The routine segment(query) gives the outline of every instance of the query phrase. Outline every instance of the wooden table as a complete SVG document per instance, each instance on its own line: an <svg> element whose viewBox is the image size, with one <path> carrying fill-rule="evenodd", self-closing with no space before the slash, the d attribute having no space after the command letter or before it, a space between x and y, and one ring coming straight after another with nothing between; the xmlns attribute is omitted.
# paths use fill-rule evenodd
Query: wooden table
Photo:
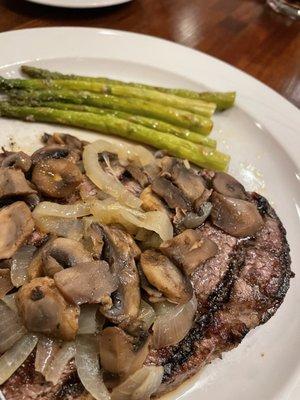
<svg viewBox="0 0 300 400"><path fill-rule="evenodd" d="M202 51L221 59L243 70L259 79L277 91L296 105L300 107L300 22L294 21L275 13L267 7L264 0L134 0L129 3L104 9L84 10L75 10L54 8L36 5L22 0L0 0L0 31L47 26L82 26L111 28L143 33L168 39Z"/></svg>

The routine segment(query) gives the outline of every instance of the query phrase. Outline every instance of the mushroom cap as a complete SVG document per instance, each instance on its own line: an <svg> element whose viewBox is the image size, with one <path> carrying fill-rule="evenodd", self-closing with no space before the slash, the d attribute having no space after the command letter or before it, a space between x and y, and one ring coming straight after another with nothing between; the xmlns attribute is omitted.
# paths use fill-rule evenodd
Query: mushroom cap
<svg viewBox="0 0 300 400"><path fill-rule="evenodd" d="M16 299L17 305L21 316L27 329L32 332L43 333L67 341L74 340L78 327L79 307L68 303L66 301L57 288L53 279L46 277L34 279L29 283L22 286L17 294Z"/></svg>
<svg viewBox="0 0 300 400"><path fill-rule="evenodd" d="M119 375L123 378L134 372L143 366L149 352L149 337L139 343L131 336L127 334L119 327L108 327L103 330L100 335L99 340L100 358L102 367L111 373Z"/></svg>
<svg viewBox="0 0 300 400"><path fill-rule="evenodd" d="M19 196L24 196L36 193L36 192L29 184L25 177L24 173L20 170L10 168L0 167L0 199Z"/></svg>
<svg viewBox="0 0 300 400"><path fill-rule="evenodd" d="M217 244L207 237L203 237L202 233L196 230L188 229L171 239L161 244L160 249L166 256L170 258L178 265L189 275L198 267L210 258L216 255L218 248Z"/></svg>
<svg viewBox="0 0 300 400"><path fill-rule="evenodd" d="M170 181L163 177L157 177L153 182L151 186L152 191L159 196L164 199L168 206L172 209L179 208L185 210L191 210L191 204L190 202L183 192Z"/></svg>
<svg viewBox="0 0 300 400"><path fill-rule="evenodd" d="M92 255L84 248L83 244L75 240L66 238L56 238L47 246L45 248L42 255L43 266L43 270L46 275L52 277L55 273L60 271L66 268L72 267L79 263L83 263L93 261Z"/></svg>
<svg viewBox="0 0 300 400"><path fill-rule="evenodd" d="M45 161L49 159L65 159L69 161L74 163L78 161L79 161L80 158L77 152L73 150L72 149L71 147L64 145L52 144L43 147L34 152L31 156L31 158L33 165L34 165L42 161Z"/></svg>
<svg viewBox="0 0 300 400"><path fill-rule="evenodd" d="M161 160L162 172L162 176L164 176L171 180L185 195L189 200L193 202L199 198L202 194L205 188L203 180L194 170L190 168L188 169L181 160L171 157L165 157Z"/></svg>
<svg viewBox="0 0 300 400"><path fill-rule="evenodd" d="M0 224L1 228L0 243L0 260L10 258L26 240L32 233L34 229L34 222L30 210L26 204L22 201L18 201L0 210Z"/></svg>
<svg viewBox="0 0 300 400"><path fill-rule="evenodd" d="M110 272L108 264L104 261L95 261L91 262L81 263L73 267L68 268L56 273L53 277L58 288L66 299L70 302L79 305L86 303L92 304L97 303L102 303L106 304L110 302L109 296L117 289L117 281Z"/></svg>
<svg viewBox="0 0 300 400"><path fill-rule="evenodd" d="M213 189L219 193L225 196L228 196L233 198L242 199L246 199L246 192L244 186L232 176L224 172L216 172L212 182Z"/></svg>
<svg viewBox="0 0 300 400"><path fill-rule="evenodd" d="M166 256L155 250L147 250L141 254L140 263L142 269L148 281L156 288L171 302L178 304L183 304L188 302L192 298L193 290L190 282L178 268Z"/></svg>
<svg viewBox="0 0 300 400"><path fill-rule="evenodd" d="M3 160L1 166L4 167L14 167L14 168L22 170L23 172L27 172L30 170L32 162L30 156L21 151L19 152L14 152L7 154L7 155Z"/></svg>
<svg viewBox="0 0 300 400"><path fill-rule="evenodd" d="M263 225L263 220L255 204L244 200L225 196L216 192L211 195L211 199L213 206L211 213L211 219L214 225L220 228L227 233L236 237L241 237L254 236Z"/></svg>
<svg viewBox="0 0 300 400"><path fill-rule="evenodd" d="M137 316L139 312L141 298L140 291L140 283L138 271L134 259L139 256L140 252L132 237L128 233L116 226L109 226L101 225L103 233L104 246L103 251L104 257L109 262L111 270L118 280L118 288L113 297L113 305L111 308L101 307L102 314L112 322L118 324L122 327L128 326Z"/></svg>
<svg viewBox="0 0 300 400"><path fill-rule="evenodd" d="M82 181L82 175L78 167L73 163L64 159L50 159L38 162L35 166L32 175L32 180L42 194L54 198L64 198L73 194L75 190Z"/></svg>

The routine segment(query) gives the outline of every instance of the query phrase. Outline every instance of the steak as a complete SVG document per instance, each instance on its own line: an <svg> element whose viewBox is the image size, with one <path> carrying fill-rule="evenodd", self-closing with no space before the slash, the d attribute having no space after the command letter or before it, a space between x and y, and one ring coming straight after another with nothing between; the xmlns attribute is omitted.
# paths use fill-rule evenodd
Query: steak
<svg viewBox="0 0 300 400"><path fill-rule="evenodd" d="M250 196L255 203L264 221L264 225L255 238L238 239L225 233L207 221L199 228L203 235L213 240L218 246L219 250L217 255L195 270L191 278L198 301L198 309L195 324L186 337L177 345L151 351L146 361L146 365L163 365L165 373L162 384L156 397L174 389L184 381L192 376L206 364L237 346L250 330L267 321L276 311L282 302L289 287L290 279L293 275L290 268L291 263L285 230L275 212L265 198L253 192ZM80 382L73 362L68 365L59 383L54 386L46 382L34 369L34 353L26 361L1 388L6 400L84 400L91 399Z"/></svg>

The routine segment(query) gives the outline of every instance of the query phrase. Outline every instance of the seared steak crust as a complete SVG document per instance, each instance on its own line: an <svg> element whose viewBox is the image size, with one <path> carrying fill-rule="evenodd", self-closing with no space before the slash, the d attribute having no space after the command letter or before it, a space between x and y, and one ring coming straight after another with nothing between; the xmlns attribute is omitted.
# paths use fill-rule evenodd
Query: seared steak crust
<svg viewBox="0 0 300 400"><path fill-rule="evenodd" d="M239 240L225 233L207 222L200 228L204 236L211 238L217 243L219 250L218 254L196 270L191 277L199 304L196 321L188 335L180 344L159 350L152 350L146 362L153 365L163 365L165 370L163 383L157 396L173 389L197 372L202 367L224 352L236 347L250 330L267 321L276 311L282 302L289 287L290 279L293 275L290 268L291 263L285 230L275 212L265 198L255 193L251 196L264 220L264 226L255 238ZM69 364L59 383L55 386L46 383L41 375L34 372L34 353L1 388L7 400L82 400L90 398L80 382L73 361Z"/></svg>
<svg viewBox="0 0 300 400"><path fill-rule="evenodd" d="M238 345L250 330L267 321L276 311L282 302L289 287L290 279L293 275L290 268L291 263L288 244L286 238L286 232L275 212L265 198L254 193L252 197L264 219L264 226L255 239L250 238L236 242L229 256L228 269L219 283L209 296L206 305L206 312L199 315L194 328L190 332L188 336L178 345L170 348L152 352L148 360L151 364L159 364L165 366L165 374L163 383L157 396L174 389L185 380L195 374L200 368L214 359L221 356L222 352L229 351ZM193 276L193 283L197 285ZM199 310L203 309L200 303Z"/></svg>

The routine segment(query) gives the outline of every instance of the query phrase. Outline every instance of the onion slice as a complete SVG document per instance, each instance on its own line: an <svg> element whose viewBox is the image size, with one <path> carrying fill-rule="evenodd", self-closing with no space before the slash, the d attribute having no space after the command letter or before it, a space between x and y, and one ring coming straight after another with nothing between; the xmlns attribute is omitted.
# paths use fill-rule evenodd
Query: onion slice
<svg viewBox="0 0 300 400"><path fill-rule="evenodd" d="M79 324L79 328L77 333L81 335L84 334L95 334L102 330L105 320L105 319L101 314L97 315L97 312L99 308L99 304L83 304L80 308L80 314L78 324Z"/></svg>
<svg viewBox="0 0 300 400"><path fill-rule="evenodd" d="M45 201L38 204L35 208L32 214L34 218L43 217L50 217L69 218L73 219L89 215L90 211L88 205L80 202L73 204L61 204L50 202Z"/></svg>
<svg viewBox="0 0 300 400"><path fill-rule="evenodd" d="M51 234L56 236L61 237L67 238L79 241L83 236L84 226L82 220L77 219L54 217L49 216L47 217L39 217L38 215L35 219L36 226L40 231Z"/></svg>
<svg viewBox="0 0 300 400"><path fill-rule="evenodd" d="M33 257L36 247L29 245L24 245L14 254L12 258L11 271L11 280L14 286L18 288L28 282L27 269Z"/></svg>
<svg viewBox="0 0 300 400"><path fill-rule="evenodd" d="M50 365L53 360L55 354L58 352L59 348L59 342L51 338L44 336L40 336L38 342L36 351L35 364L35 369L38 373L39 372L45 376L45 374Z"/></svg>
<svg viewBox="0 0 300 400"><path fill-rule="evenodd" d="M0 386L20 367L34 349L36 345L38 340L37 336L29 334L23 337L10 349L0 357Z"/></svg>
<svg viewBox="0 0 300 400"><path fill-rule="evenodd" d="M2 301L14 312L17 314L18 314L18 309L16 303L16 297L17 293L11 293L13 294L9 294L3 297Z"/></svg>
<svg viewBox="0 0 300 400"><path fill-rule="evenodd" d="M0 299L3 299L8 292L13 289L14 286L13 285L11 281L10 272L10 270L8 269L0 269Z"/></svg>
<svg viewBox="0 0 300 400"><path fill-rule="evenodd" d="M145 366L137 371L123 382L123 383L115 388L112 393L111 398L113 400L145 400L150 399L150 396L156 392L160 385L163 377L164 371L163 367L153 366Z"/></svg>
<svg viewBox="0 0 300 400"><path fill-rule="evenodd" d="M69 361L74 357L75 353L75 347L74 342L65 342L59 350L57 351L48 367L45 372L45 377L46 381L50 382L54 385L57 384L65 368Z"/></svg>
<svg viewBox="0 0 300 400"><path fill-rule="evenodd" d="M147 230L155 232L160 236L163 241L167 240L173 237L173 227L166 213L159 211L153 211L145 212L127 207L111 199L106 199L102 201L98 200L91 202L91 211L95 218L101 223L107 224L118 223L122 225L130 232L134 234L138 232L138 228L143 228Z"/></svg>
<svg viewBox="0 0 300 400"><path fill-rule="evenodd" d="M88 392L97 400L110 400L110 395L103 381L102 372L100 368L99 357L99 345L97 336L93 335L78 335L76 339L76 346L75 363L77 368L77 372L80 379L83 385Z"/></svg>
<svg viewBox="0 0 300 400"><path fill-rule="evenodd" d="M98 160L98 154L104 152L110 152L118 155L119 159L122 162L128 163L128 160L133 161L137 164L144 165L153 163L155 160L151 152L150 152L141 146L136 146L119 142L111 143L101 140L99 140L86 146L83 152L83 162L86 174L93 183L103 191L111 196L121 203L133 208L140 208L141 204L141 200L128 191L116 177L104 171Z"/></svg>
<svg viewBox="0 0 300 400"><path fill-rule="evenodd" d="M187 303L182 305L174 305L168 302L160 303L156 305L155 309L157 317L152 328L153 330L152 344L153 348L158 349L171 345L174 345L180 342L188 333L192 327L197 307L197 301L195 296Z"/></svg>
<svg viewBox="0 0 300 400"><path fill-rule="evenodd" d="M20 319L18 315L13 311L2 301L0 301L0 353L4 353L5 351L9 349L20 339L24 336L26 332L25 328L22 324Z"/></svg>

